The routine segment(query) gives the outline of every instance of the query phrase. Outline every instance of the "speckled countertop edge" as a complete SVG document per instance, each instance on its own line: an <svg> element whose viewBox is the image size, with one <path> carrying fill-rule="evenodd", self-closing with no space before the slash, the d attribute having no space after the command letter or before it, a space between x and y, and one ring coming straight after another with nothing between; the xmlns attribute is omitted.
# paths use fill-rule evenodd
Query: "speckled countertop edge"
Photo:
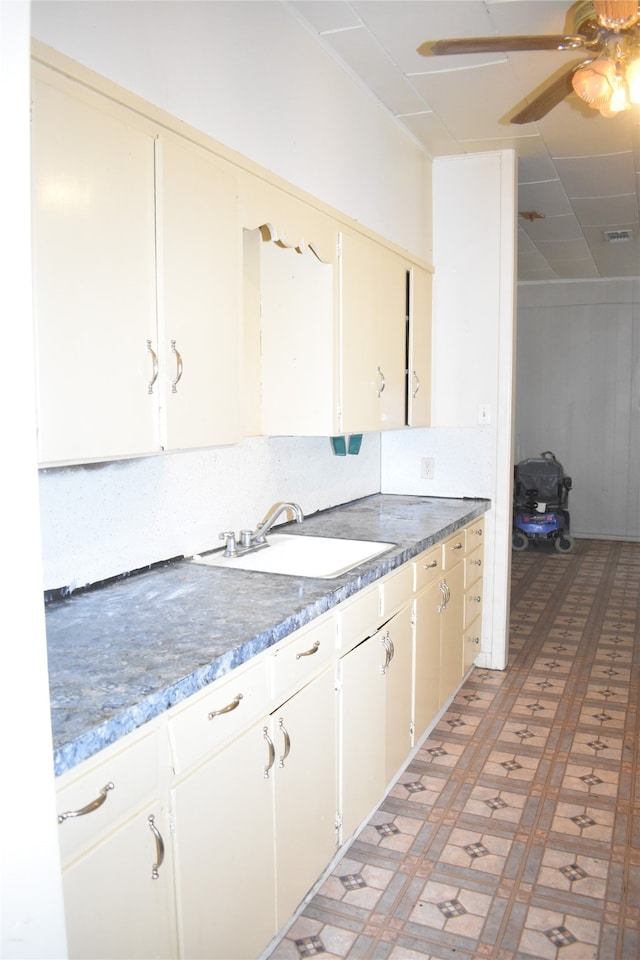
<svg viewBox="0 0 640 960"><path fill-rule="evenodd" d="M55 774L60 775L177 704L409 560L489 509L487 500L375 495L313 515L286 530L301 536L319 535L392 542L395 547L333 580L306 578L224 569L177 561L48 604L46 611Z"/></svg>

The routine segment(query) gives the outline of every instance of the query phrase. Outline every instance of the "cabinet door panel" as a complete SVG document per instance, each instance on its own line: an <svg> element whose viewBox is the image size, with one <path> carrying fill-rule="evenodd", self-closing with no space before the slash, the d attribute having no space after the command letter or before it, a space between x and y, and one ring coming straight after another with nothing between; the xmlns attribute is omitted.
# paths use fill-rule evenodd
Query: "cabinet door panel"
<svg viewBox="0 0 640 960"><path fill-rule="evenodd" d="M69 950L69 956L78 960L129 960L133 958L168 958L177 956L172 876L166 819L159 815L156 807L151 806L141 811L117 831L69 866L63 873L63 886ZM158 869L158 876L154 879L152 870L158 859L158 849L148 821L148 815L153 815L165 845L165 859Z"/></svg>
<svg viewBox="0 0 640 960"><path fill-rule="evenodd" d="M459 562L444 574L450 593L450 598L442 614L441 621L440 695L440 707L446 702L460 683L463 675L463 628L464 606L464 564Z"/></svg>
<svg viewBox="0 0 640 960"><path fill-rule="evenodd" d="M411 729L412 699L411 695L412 679L412 637L411 606L405 606L387 626L389 638L392 644L393 656L386 673L386 698L385 775L387 784L396 775L409 753L411 746Z"/></svg>
<svg viewBox="0 0 640 960"><path fill-rule="evenodd" d="M414 706L415 742L419 741L438 712L440 704L439 689L440 655L440 626L441 616L437 610L442 598L438 582L434 582L416 596L415 661Z"/></svg>
<svg viewBox="0 0 640 960"><path fill-rule="evenodd" d="M408 426L429 426L431 414L431 353L432 331L432 275L421 267L413 266L410 272L409 333L408 402Z"/></svg>
<svg viewBox="0 0 640 960"><path fill-rule="evenodd" d="M407 421L406 403L407 365L407 264L401 257L381 246L376 250L375 285L376 320L375 337L377 346L376 367L380 369L384 387L379 399L379 429L399 429L405 426Z"/></svg>
<svg viewBox="0 0 640 960"><path fill-rule="evenodd" d="M386 785L385 774L385 679L383 668L386 657L381 635L376 634L346 654L341 661L342 693L341 724L341 803L343 830L343 839L347 839L358 827L379 801Z"/></svg>
<svg viewBox="0 0 640 960"><path fill-rule="evenodd" d="M241 326L239 308L241 237L238 221L236 185L232 174L219 166L204 150L190 143L166 136L159 143L158 160L160 191L158 212L159 233L160 320L163 366L161 377L164 401L163 446L174 449L238 442L240 437L240 406L239 402Z"/></svg>
<svg viewBox="0 0 640 960"><path fill-rule="evenodd" d="M375 340L375 279L376 265L374 245L365 238L355 234L345 233L342 238L341 276L341 360L342 432L379 430L379 400L377 392L381 384L381 377L377 372L377 346Z"/></svg>
<svg viewBox="0 0 640 960"><path fill-rule="evenodd" d="M35 80L33 103L34 256L34 291L37 334L38 406L38 440L40 462L74 461L148 452L158 448L155 398L149 395L148 384L152 377L152 360L146 340L156 341L154 186L154 138L128 122L126 111L108 112L97 96L85 92L76 96Z"/></svg>
<svg viewBox="0 0 640 960"><path fill-rule="evenodd" d="M331 668L303 689L272 715L273 737L276 747L276 769L274 778L276 802L277 913L279 927L285 923L331 859L337 849L335 825L337 806L336 763L336 707L335 674ZM290 745L288 755L284 757L287 741Z"/></svg>
<svg viewBox="0 0 640 960"><path fill-rule="evenodd" d="M173 789L172 804L175 820L175 851L181 955L192 960L242 960L259 955L276 931L275 900L275 870L273 802L273 772L265 779L268 751L262 728L258 725L213 758Z"/></svg>

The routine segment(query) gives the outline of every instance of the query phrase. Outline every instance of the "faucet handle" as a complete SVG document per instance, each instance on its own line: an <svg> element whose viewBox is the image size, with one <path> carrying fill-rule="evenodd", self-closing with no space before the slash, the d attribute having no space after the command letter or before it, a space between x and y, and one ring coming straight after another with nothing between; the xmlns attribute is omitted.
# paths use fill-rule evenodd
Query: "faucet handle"
<svg viewBox="0 0 640 960"><path fill-rule="evenodd" d="M233 557L237 556L237 548L235 534L233 531L224 531L219 534L219 540L225 540L225 550L223 555L227 557Z"/></svg>

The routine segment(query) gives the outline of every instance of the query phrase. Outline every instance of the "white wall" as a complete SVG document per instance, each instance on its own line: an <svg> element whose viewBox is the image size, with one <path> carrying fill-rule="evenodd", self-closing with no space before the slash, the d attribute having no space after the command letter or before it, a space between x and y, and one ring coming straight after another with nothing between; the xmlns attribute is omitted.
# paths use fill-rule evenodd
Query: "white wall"
<svg viewBox="0 0 640 960"><path fill-rule="evenodd" d="M620 279L532 284L524 283L519 286L516 425L516 460L539 456L542 451L552 450L574 480L569 500L572 534L581 537L640 540L640 279Z"/></svg>
<svg viewBox="0 0 640 960"><path fill-rule="evenodd" d="M31 311L29 138L29 12L28 3L0 0L0 120L5 146L0 152L0 323L3 344L10 345L11 358L0 379L0 413L5 463L3 474L3 548L0 559L3 594L2 643L0 647L0 745L3 775L0 793L0 956L10 958L52 958L65 956L58 843L53 784L53 768L39 542L38 500L33 383L33 341Z"/></svg>

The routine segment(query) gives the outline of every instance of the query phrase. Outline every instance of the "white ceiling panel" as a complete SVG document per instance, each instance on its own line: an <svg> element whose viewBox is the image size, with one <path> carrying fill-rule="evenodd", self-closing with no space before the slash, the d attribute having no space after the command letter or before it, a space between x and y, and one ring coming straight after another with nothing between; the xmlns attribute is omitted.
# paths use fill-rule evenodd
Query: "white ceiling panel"
<svg viewBox="0 0 640 960"><path fill-rule="evenodd" d="M573 32L573 13L579 4L552 0L280 0L293 16L396 117L396 121L431 157L509 148L517 153L519 174L518 211L536 211L544 217L530 223L519 218L518 277L525 280L640 275L638 196L640 188L640 106L607 120L572 93L537 123L511 124L511 117L545 89L551 81L587 57L585 51L541 50L423 57L416 50L422 42L465 37L536 35L563 35ZM604 243L604 226L617 227L632 225L635 239L629 245Z"/></svg>

